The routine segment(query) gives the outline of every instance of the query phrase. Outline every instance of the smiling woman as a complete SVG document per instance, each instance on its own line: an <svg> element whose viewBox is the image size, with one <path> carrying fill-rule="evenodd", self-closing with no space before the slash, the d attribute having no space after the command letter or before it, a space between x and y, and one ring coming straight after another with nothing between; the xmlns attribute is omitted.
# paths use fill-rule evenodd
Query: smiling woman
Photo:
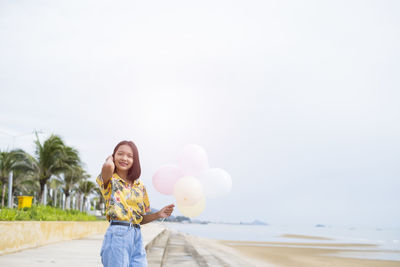
<svg viewBox="0 0 400 267"><path fill-rule="evenodd" d="M146 255L142 240L140 225L153 221L160 218L165 218L170 216L173 210L174 205L168 205L157 212L152 214L145 214L151 211L147 191L144 185L139 179L141 172L138 149L132 141L121 141L114 149L113 154L108 157L103 165L101 173L97 179L98 184L106 203L106 217L110 221L110 225L106 232L100 254L102 262L105 267L126 267L134 265L137 266L147 266Z"/></svg>

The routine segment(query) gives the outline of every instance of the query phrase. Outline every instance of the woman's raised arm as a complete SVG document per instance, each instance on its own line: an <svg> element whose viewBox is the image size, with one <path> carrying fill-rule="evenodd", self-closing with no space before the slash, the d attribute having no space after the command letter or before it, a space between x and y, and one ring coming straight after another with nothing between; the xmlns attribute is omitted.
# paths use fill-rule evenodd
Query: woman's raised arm
<svg viewBox="0 0 400 267"><path fill-rule="evenodd" d="M113 161L113 157L111 154L106 160L104 164L103 165L101 174L104 185L104 187L107 187L108 183L110 180L114 172L115 166L114 162Z"/></svg>

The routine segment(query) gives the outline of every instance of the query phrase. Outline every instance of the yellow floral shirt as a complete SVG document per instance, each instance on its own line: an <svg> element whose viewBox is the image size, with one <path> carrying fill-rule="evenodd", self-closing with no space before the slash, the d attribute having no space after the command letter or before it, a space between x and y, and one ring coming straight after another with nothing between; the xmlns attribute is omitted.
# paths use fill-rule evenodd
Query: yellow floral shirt
<svg viewBox="0 0 400 267"><path fill-rule="evenodd" d="M115 173L114 173L106 188L105 187L100 174L96 180L100 188L102 194L106 202L106 216L108 220L114 220L129 221L135 224L139 224L143 218L143 214L150 211L149 198L145 187L139 179L135 180L134 184L131 186L127 183Z"/></svg>

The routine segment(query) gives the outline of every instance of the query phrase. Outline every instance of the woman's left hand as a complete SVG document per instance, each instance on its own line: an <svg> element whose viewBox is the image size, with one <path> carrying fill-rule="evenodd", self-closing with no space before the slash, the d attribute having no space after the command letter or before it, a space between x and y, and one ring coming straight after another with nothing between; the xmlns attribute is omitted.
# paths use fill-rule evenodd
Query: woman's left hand
<svg viewBox="0 0 400 267"><path fill-rule="evenodd" d="M163 207L159 212L160 219L161 218L165 218L169 217L172 213L175 206L174 204L170 204L170 205Z"/></svg>

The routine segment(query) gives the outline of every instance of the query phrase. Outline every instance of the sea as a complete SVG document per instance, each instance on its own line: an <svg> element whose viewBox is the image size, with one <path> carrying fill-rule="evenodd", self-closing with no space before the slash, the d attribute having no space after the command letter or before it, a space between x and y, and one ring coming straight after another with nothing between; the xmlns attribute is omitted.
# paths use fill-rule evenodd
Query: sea
<svg viewBox="0 0 400 267"><path fill-rule="evenodd" d="M312 244L333 244L326 248L338 248L347 250L344 252L335 254L336 256L367 259L399 261L400 267L400 228L363 228L336 226L318 226L268 225L248 225L234 224L212 223L204 224L164 222L165 226L185 233L202 237L220 240L235 241L279 242L294 243L303 243L300 245L295 245L295 247L313 247ZM356 244L373 244L377 247L347 247L345 248L335 247L335 243ZM328 240L322 240L286 237L283 235L300 235L309 236L324 237ZM258 246L263 244L254 244Z"/></svg>

